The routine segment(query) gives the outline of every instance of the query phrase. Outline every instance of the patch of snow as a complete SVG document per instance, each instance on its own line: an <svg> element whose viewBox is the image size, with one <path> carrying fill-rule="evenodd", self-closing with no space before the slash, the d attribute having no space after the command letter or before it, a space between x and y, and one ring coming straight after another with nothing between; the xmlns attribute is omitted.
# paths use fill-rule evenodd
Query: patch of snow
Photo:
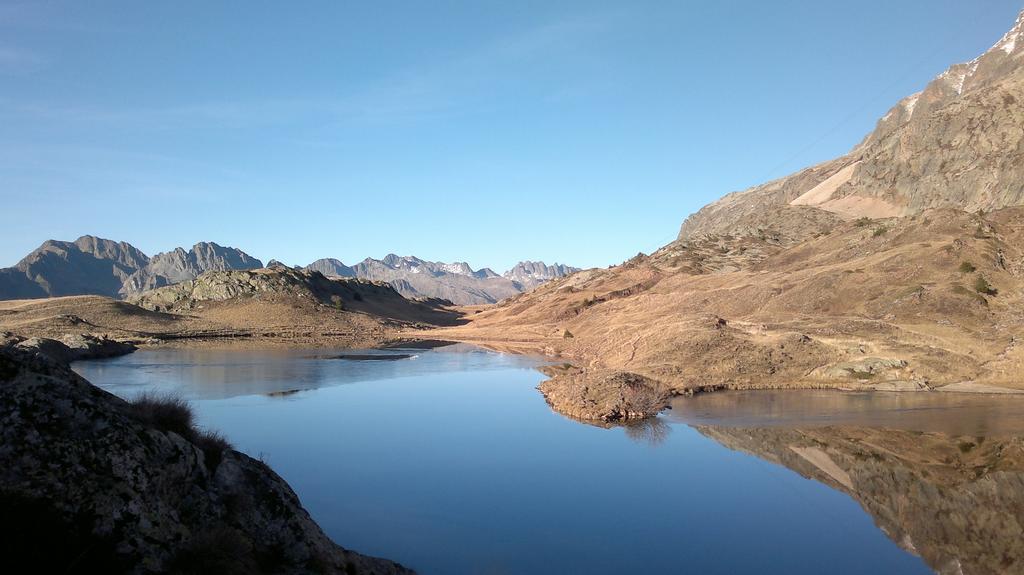
<svg viewBox="0 0 1024 575"><path fill-rule="evenodd" d="M919 100L921 95L921 91L910 96L904 100L904 108L908 115L912 116Z"/></svg>
<svg viewBox="0 0 1024 575"><path fill-rule="evenodd" d="M451 264L443 264L440 266L443 271L449 273L461 275L471 275L471 270L468 269L468 265L460 263L453 263Z"/></svg>
<svg viewBox="0 0 1024 575"><path fill-rule="evenodd" d="M1024 31L1024 11L1018 18L1013 28L1008 32L994 45L990 51L998 49L1004 51L1007 55L1011 54L1015 51L1017 43Z"/></svg>

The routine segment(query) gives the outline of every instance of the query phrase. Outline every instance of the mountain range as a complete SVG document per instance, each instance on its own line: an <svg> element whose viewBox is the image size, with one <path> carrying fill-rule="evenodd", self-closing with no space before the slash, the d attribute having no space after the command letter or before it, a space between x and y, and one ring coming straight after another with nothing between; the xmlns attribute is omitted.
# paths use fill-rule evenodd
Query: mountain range
<svg viewBox="0 0 1024 575"><path fill-rule="evenodd" d="M580 270L557 263L549 266L541 262L521 262L501 276L488 268L474 270L464 262L447 263L426 261L416 257L390 254L379 260L368 258L353 266L348 266L338 260L330 258L318 260L303 268L310 271L318 271L329 277L354 277L391 283L400 294L411 299L425 298L444 299L460 305L491 304L532 289L544 282L567 275Z"/></svg>
<svg viewBox="0 0 1024 575"><path fill-rule="evenodd" d="M150 257L130 244L86 235L72 242L48 240L11 268L0 269L0 299L17 299L80 295L100 295L117 298L128 298L150 290L189 281L209 271L252 270L262 268L264 263L239 249L202 241L186 251L182 247ZM329 277L347 277L390 282L401 295L411 299L444 299L460 305L493 303L534 288L544 282L574 272L577 268L556 264L549 266L541 262L522 262L501 276L489 269L474 270L464 262L451 263L429 262L412 256L400 257L390 253L382 261L369 258L353 266L347 266L337 259L321 259L305 267L309 271L318 271ZM283 265L273 260L268 266Z"/></svg>

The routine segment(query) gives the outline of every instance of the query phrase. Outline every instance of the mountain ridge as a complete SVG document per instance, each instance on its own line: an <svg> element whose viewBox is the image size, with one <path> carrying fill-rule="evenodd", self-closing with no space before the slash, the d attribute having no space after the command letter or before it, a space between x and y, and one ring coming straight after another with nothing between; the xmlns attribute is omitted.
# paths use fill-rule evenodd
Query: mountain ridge
<svg viewBox="0 0 1024 575"><path fill-rule="evenodd" d="M732 234L732 221L753 215L767 207L803 205L833 213L845 219L905 216L940 207L956 207L968 211L993 210L1024 203L1024 132L1018 127L1024 124L1024 14L1020 13L1012 28L988 50L970 62L955 64L933 79L924 89L900 100L848 154L804 169L790 175L741 191L730 193L698 210L683 222L677 239L692 239L704 235Z"/></svg>
<svg viewBox="0 0 1024 575"><path fill-rule="evenodd" d="M240 249L211 242L198 242L187 250L180 247L150 257L130 244L87 235L72 242L48 240L12 267L0 269L0 299L23 299L77 295L97 295L127 299L148 291L193 280L208 271L254 270L264 267L263 262ZM521 262L501 276L489 268L473 269L465 262L432 262L417 257L389 254L380 260L367 258L351 267L334 258L323 258L299 269L319 272L329 277L357 278L389 282L405 297L412 299L444 299L460 305L490 304L533 288L545 281L566 275L579 269L559 264L549 266L541 262ZM273 259L266 267L280 266L291 267Z"/></svg>

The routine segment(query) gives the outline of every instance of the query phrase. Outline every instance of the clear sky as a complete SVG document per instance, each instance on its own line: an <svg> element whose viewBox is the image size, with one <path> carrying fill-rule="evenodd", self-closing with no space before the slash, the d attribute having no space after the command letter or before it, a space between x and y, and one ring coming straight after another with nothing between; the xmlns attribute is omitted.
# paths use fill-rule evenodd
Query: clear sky
<svg viewBox="0 0 1024 575"><path fill-rule="evenodd" d="M670 242L684 217L722 195L844 153L859 141L895 101L919 89L950 64L975 58L1010 28L1023 0L702 1L684 2L599 1L331 2L0 2L0 265L11 265L48 238L71 239L87 233L130 242L149 254L208 240L241 248L258 258L302 265L321 257L336 257L348 263L392 252L503 270L524 258L589 267L617 263Z"/></svg>

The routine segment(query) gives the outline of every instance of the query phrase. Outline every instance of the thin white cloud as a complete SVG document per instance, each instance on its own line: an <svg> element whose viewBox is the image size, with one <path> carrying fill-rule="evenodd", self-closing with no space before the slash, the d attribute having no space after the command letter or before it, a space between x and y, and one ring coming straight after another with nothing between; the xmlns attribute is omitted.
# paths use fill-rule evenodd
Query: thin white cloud
<svg viewBox="0 0 1024 575"><path fill-rule="evenodd" d="M521 75L535 72L538 66L560 68L560 82L547 87L548 93L539 96L548 99L564 99L573 71L596 64L585 48L612 24L614 18L594 16L544 24L506 37L434 64L396 72L379 80L332 97L204 102L155 108L66 106L42 102L29 103L0 100L0 118L4 113L64 123L102 124L133 130L195 130L197 125L222 129L262 128L307 122L336 127L352 124L399 124L448 118L454 115L478 113L497 105L493 93L515 83ZM0 65L41 64L46 60L30 53L0 48Z"/></svg>

